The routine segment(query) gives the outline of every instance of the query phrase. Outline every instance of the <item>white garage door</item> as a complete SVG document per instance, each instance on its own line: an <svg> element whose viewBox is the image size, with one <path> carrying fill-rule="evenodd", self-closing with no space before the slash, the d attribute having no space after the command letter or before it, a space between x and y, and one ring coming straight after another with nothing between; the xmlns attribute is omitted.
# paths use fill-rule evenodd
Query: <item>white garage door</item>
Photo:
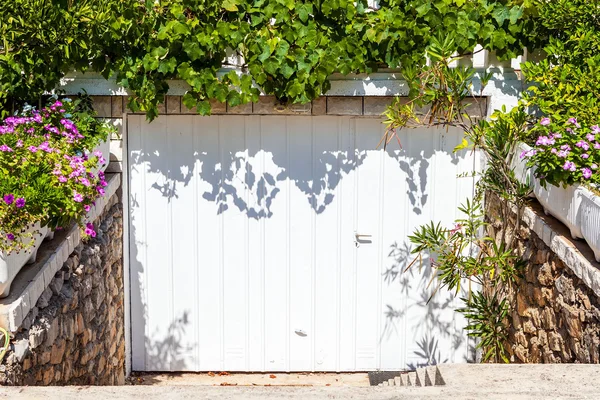
<svg viewBox="0 0 600 400"><path fill-rule="evenodd" d="M394 141L386 151L376 148L385 129L380 119L325 116L162 116L150 124L141 116L128 116L128 148L130 204L130 244L133 370L153 371L329 371L398 370L429 363L466 361L468 347L462 320L453 310L457 304L449 293L439 293L429 304L431 270L402 272L410 260L408 235L420 224L439 219L449 227L457 215L456 206L472 194L473 179L456 177L474 168L474 155L451 153L463 137L459 132L436 129L404 130L400 136L403 149Z"/></svg>

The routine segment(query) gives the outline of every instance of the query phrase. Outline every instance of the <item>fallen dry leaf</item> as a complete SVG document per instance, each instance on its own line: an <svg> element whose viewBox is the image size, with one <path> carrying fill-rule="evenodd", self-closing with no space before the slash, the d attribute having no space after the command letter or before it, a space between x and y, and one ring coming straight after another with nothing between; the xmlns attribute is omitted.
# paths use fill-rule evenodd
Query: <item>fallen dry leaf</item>
<svg viewBox="0 0 600 400"><path fill-rule="evenodd" d="M231 383L223 382L219 385L222 386L237 386L237 383Z"/></svg>
<svg viewBox="0 0 600 400"><path fill-rule="evenodd" d="M221 376L226 376L230 375L230 373L225 371L222 371L221 373L220 371L218 375Z"/></svg>
<svg viewBox="0 0 600 400"><path fill-rule="evenodd" d="M271 379L275 379L276 377L277 376L272 374L269 376Z"/></svg>
<svg viewBox="0 0 600 400"><path fill-rule="evenodd" d="M326 386L330 386L332 385L328 383L327 385L326 383Z"/></svg>
<svg viewBox="0 0 600 400"><path fill-rule="evenodd" d="M208 374L210 377L214 377L215 375L215 373L213 372L208 372Z"/></svg>

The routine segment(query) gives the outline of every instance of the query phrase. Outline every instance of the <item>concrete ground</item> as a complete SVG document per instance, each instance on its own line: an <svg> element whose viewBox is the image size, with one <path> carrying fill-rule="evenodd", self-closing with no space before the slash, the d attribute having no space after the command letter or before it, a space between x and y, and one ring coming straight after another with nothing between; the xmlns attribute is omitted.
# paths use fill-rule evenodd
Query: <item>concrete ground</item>
<svg viewBox="0 0 600 400"><path fill-rule="evenodd" d="M154 384L132 385L117 387L28 387L0 388L0 399L63 399L67 400L107 398L113 400L145 398L143 400L166 399L215 399L230 400L283 399L322 400L342 399L363 400L419 399L539 399L600 399L600 365L567 364L539 365L487 365L444 365L439 367L447 386L429 387L380 387L346 386L211 386L204 384L193 384L193 380L184 381L175 379L171 380L174 384L164 384L170 380L161 380ZM267 378L273 380L278 378Z"/></svg>
<svg viewBox="0 0 600 400"><path fill-rule="evenodd" d="M357 386L370 387L368 373L269 373L265 374L259 373L214 373L153 373L133 374L128 382L135 385L176 386L202 385L211 386L322 386Z"/></svg>

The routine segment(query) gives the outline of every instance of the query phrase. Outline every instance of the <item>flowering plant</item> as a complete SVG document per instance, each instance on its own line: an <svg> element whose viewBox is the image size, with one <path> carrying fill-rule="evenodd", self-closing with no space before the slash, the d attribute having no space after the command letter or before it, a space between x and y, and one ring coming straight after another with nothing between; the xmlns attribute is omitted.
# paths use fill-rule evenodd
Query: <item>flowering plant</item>
<svg viewBox="0 0 600 400"><path fill-rule="evenodd" d="M568 185L575 183L600 183L600 172L598 168L600 161L600 126L596 125L590 126L583 126L574 118L569 118L565 124L557 123L546 117L541 119L539 123L533 130L538 135L533 148L520 154L521 158L527 157L529 166L535 167L535 173L543 185L549 183L557 186L561 184Z"/></svg>
<svg viewBox="0 0 600 400"><path fill-rule="evenodd" d="M47 225L51 228L66 227L75 221L82 224L81 219L90 209L97 197L104 195L105 180L102 172L93 172L106 161L98 151L90 153L90 149L108 135L108 126L91 120L94 116L78 109L79 104L66 99L59 101L55 97L48 106L39 111L27 106L20 115L6 118L0 126L0 251L9 252L24 249L31 243L30 236L34 234L27 231L35 222L41 222L42 226ZM90 224L83 227L87 235L94 236L95 232Z"/></svg>

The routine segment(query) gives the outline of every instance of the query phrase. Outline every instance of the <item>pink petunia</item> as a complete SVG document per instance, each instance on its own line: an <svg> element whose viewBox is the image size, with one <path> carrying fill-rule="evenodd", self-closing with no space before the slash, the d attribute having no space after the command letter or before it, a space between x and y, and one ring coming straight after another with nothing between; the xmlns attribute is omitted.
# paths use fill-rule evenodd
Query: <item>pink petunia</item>
<svg viewBox="0 0 600 400"><path fill-rule="evenodd" d="M95 232L93 224L87 222L85 230L85 234L92 237L96 237L96 232Z"/></svg>
<svg viewBox="0 0 600 400"><path fill-rule="evenodd" d="M568 119L568 123L570 123L574 125L578 128L580 128L580 124L577 122L577 118L573 118L573 117Z"/></svg>
<svg viewBox="0 0 600 400"><path fill-rule="evenodd" d="M574 171L576 170L576 167L574 163L570 161L566 161L563 166L564 171L565 170Z"/></svg>
<svg viewBox="0 0 600 400"><path fill-rule="evenodd" d="M550 118L546 117L545 117L541 119L540 124L540 125L545 126L549 125L551 122Z"/></svg>

